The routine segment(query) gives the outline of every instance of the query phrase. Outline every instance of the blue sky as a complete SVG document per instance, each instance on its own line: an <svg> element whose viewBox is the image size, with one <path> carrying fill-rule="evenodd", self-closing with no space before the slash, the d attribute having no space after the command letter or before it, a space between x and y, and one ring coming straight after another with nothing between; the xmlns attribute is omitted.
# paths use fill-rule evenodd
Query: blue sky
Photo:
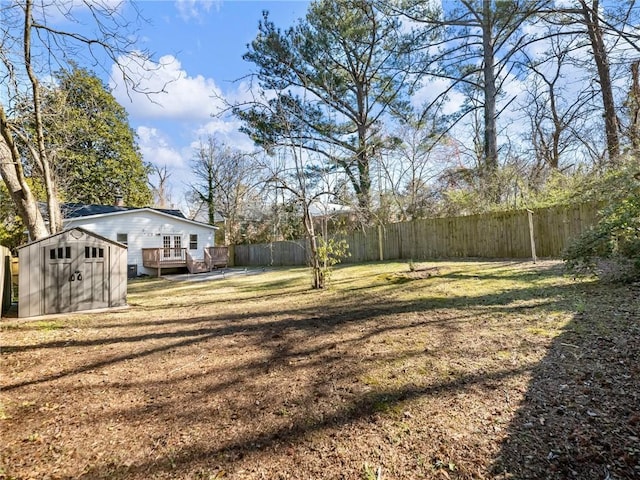
<svg viewBox="0 0 640 480"><path fill-rule="evenodd" d="M251 71L252 65L242 59L246 46L255 37L262 10L268 10L276 25L286 28L305 15L308 1L227 1L209 2L198 0L144 1L138 3L139 10L147 21L141 25L139 46L153 53L152 74L140 70L139 77L143 88L156 91L164 87L165 92L148 97L126 90L114 66L110 70L113 78L107 79L117 100L127 109L131 125L137 133L144 160L162 167L166 165L171 172L172 200L178 205L183 204L185 186L189 181L189 161L200 139L211 133L240 148L251 149L251 142L238 131L239 124L232 117L220 118L211 117L223 104L215 95L232 101L246 96L247 84L236 81Z"/></svg>
<svg viewBox="0 0 640 480"><path fill-rule="evenodd" d="M200 141L213 134L228 144L244 150L254 149L251 141L238 131L241 124L231 116L214 117L227 102L233 103L250 98L247 83L240 80L251 72L253 65L241 59L249 44L255 37L263 11L267 10L277 26L285 30L305 15L309 2L300 0L272 1L226 0L207 1L203 0L139 0L137 4L141 14L148 21L140 24L138 48L153 52L153 61L133 73L143 90L164 92L148 96L127 90L116 65L104 64L98 74L109 84L117 101L127 109L131 125L137 133L144 160L160 167L167 167L171 174L171 200L178 207L187 209L184 194L190 182L189 162ZM502 126L501 134L517 141L528 124L523 120L522 97L527 78L518 77L517 72L508 74L502 88L504 93L500 108L506 108L500 119ZM424 83L411 99L414 106L418 107L449 87L449 80L432 78ZM468 160L467 153L472 152L464 142L471 137L468 123L461 122L453 133L461 152L454 160L461 162ZM565 85L570 93L584 88L585 71L567 65L565 75L578 81ZM443 113L454 113L465 99L461 92L451 91ZM132 4L122 0L100 0L109 5L119 5L125 17L134 16ZM534 56L544 51L548 45L541 43L529 47ZM572 53L577 56L584 55L587 65L590 60L586 50ZM81 8L79 0L64 0ZM120 63L127 64L128 58L121 58Z"/></svg>

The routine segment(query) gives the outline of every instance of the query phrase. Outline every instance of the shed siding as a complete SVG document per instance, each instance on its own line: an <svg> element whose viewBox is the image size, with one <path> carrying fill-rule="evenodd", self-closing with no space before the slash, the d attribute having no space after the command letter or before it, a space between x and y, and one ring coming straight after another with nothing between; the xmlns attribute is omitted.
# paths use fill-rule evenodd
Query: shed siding
<svg viewBox="0 0 640 480"><path fill-rule="evenodd" d="M19 307L19 316L24 317L39 315L42 310L41 307L40 283L42 278L42 270L37 253L41 250L32 248L25 248L20 250L19 255L20 265L19 284L19 294L20 298Z"/></svg>
<svg viewBox="0 0 640 480"><path fill-rule="evenodd" d="M189 248L190 234L198 234L198 249L188 251L194 259L202 260L204 256L204 247L214 246L215 229L205 225L201 226L188 221L184 221L177 217L172 219L152 211L133 211L100 217L86 218L75 218L64 221L67 228L80 227L99 235L117 241L117 233L126 233L128 246L127 264L135 264L139 273L156 274L156 269L145 269L143 265L142 248L161 248L163 235L180 236L183 247Z"/></svg>
<svg viewBox="0 0 640 480"><path fill-rule="evenodd" d="M111 246L111 253L110 264L111 274L110 303L113 307L126 305L127 287L127 251L123 249Z"/></svg>
<svg viewBox="0 0 640 480"><path fill-rule="evenodd" d="M127 268L127 260L126 249L117 244L113 244L106 239L97 237L90 233L79 230L73 231L69 230L19 248L20 265L19 286L19 305L18 311L19 317L30 317L44 314L49 312L58 314L55 293L45 288L46 279L50 269L57 265L51 265L46 253L52 247L66 245L79 244L79 249L70 260L81 261L80 253L85 246L94 246L108 250L107 258L108 262L105 266L109 270L106 275L104 283L98 278L100 288L105 289L103 297L101 292L94 292L100 298L104 298L104 305L110 307L126 306L127 284L126 272ZM72 299L70 308L62 311L74 311L82 308L80 293L76 293L77 297ZM82 267L89 268L88 264L84 263ZM86 276L90 272L82 271Z"/></svg>

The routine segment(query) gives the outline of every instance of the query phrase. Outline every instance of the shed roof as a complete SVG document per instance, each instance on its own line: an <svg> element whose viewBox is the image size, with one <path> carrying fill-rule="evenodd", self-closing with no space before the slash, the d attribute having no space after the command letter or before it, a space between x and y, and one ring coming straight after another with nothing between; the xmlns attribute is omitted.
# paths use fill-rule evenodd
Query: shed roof
<svg viewBox="0 0 640 480"><path fill-rule="evenodd" d="M65 229L57 233L41 239L32 241L18 247L18 250L52 238L58 236L66 235L75 230L79 231L87 235L98 239L103 241L120 247L127 250L127 246L121 243L102 236L80 227L70 227L72 228Z"/></svg>

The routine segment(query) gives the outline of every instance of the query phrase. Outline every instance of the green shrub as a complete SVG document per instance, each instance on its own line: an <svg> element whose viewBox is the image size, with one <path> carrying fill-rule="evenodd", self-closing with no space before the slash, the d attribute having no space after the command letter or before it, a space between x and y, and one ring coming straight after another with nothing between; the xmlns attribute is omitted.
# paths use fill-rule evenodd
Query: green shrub
<svg viewBox="0 0 640 480"><path fill-rule="evenodd" d="M317 253L318 260L316 270L314 273L314 288L324 288L330 279L333 266L341 262L341 260L350 256L348 244L344 239L337 241L331 237L328 241L321 237L318 242Z"/></svg>
<svg viewBox="0 0 640 480"><path fill-rule="evenodd" d="M621 168L608 174L601 184L602 195L609 197L601 213L600 221L571 244L564 253L563 258L568 269L576 273L593 273L606 280L631 281L640 278L640 181L638 177L640 170L637 161L630 161Z"/></svg>

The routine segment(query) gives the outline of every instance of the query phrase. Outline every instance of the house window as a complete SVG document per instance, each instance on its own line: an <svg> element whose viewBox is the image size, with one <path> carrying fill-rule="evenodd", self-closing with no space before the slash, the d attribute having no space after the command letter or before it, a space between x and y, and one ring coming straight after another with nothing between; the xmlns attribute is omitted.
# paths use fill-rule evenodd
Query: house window
<svg viewBox="0 0 640 480"><path fill-rule="evenodd" d="M117 233L117 239L116 237L117 242L121 243L125 245L128 245L128 234L126 233Z"/></svg>
<svg viewBox="0 0 640 480"><path fill-rule="evenodd" d="M190 234L189 246L190 250L197 250L198 248L198 235L196 234Z"/></svg>

